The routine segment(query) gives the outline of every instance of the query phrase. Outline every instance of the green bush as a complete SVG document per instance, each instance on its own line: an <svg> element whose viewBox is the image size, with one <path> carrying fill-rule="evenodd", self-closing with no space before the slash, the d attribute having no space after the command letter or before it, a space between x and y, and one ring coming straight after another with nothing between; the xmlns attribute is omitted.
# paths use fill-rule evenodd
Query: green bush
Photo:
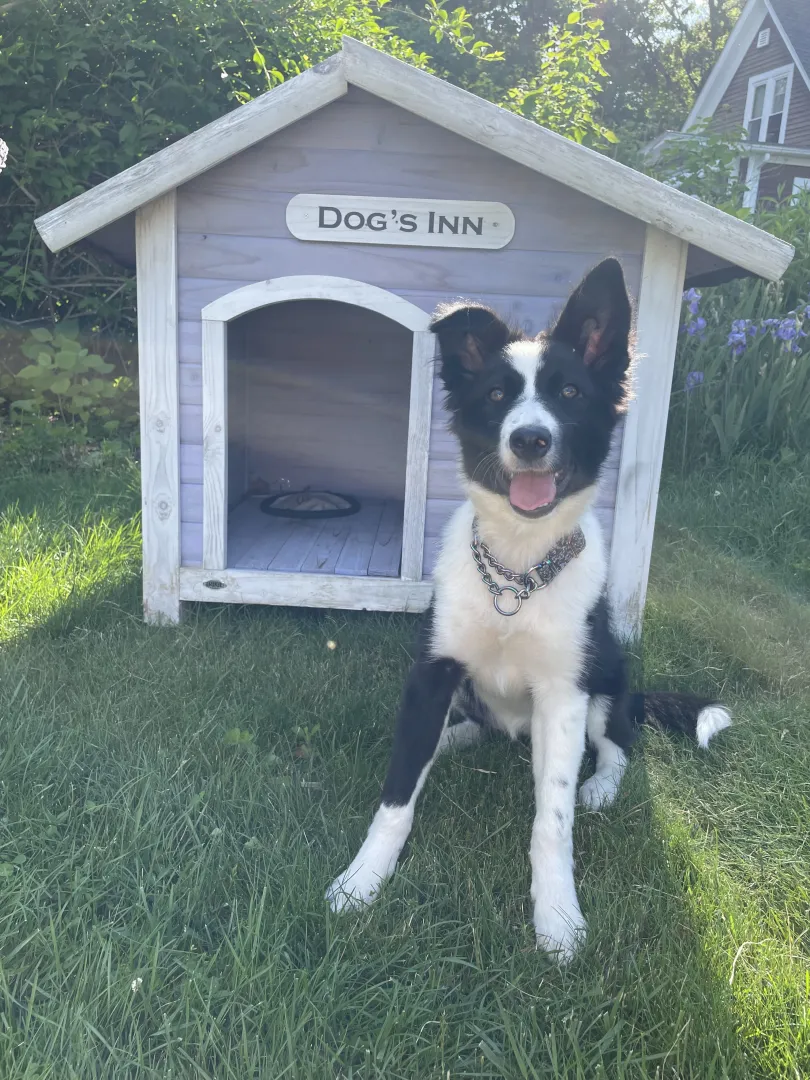
<svg viewBox="0 0 810 1080"><path fill-rule="evenodd" d="M97 443L89 440L85 429L79 425L69 425L52 418L36 416L15 424L3 423L0 427L0 476L8 477L28 473L45 473L57 468L74 469L104 464L126 458L132 459L131 445L120 440L107 440Z"/></svg>
<svg viewBox="0 0 810 1080"><path fill-rule="evenodd" d="M115 373L115 366L82 346L76 321L66 320L52 330L42 327L29 330L18 352L30 363L0 374L0 404L6 404L11 422L39 416L78 426L89 436L115 436L120 430L129 431L137 425L137 393L132 378Z"/></svg>
<svg viewBox="0 0 810 1080"><path fill-rule="evenodd" d="M4 420L2 460L11 466L73 460L79 444L129 437L137 418L134 346L136 336L134 274L77 245L54 255L44 247L33 219L337 51L346 32L423 67L427 59L381 23L379 0L228 0L227 4L182 0L169 6L159 0L43 0L0 5L0 131L9 146L7 167L0 176L0 318L0 415ZM447 34L461 36L467 24L455 14L447 23Z"/></svg>
<svg viewBox="0 0 810 1080"><path fill-rule="evenodd" d="M134 283L132 275L75 246L55 255L47 252L33 226L33 219L335 52L346 32L423 66L427 60L381 24L377 0L231 0L226 5L199 0L178 0L170 6L158 0L40 0L0 5L0 129L10 148L8 165L0 177L0 316L57 321L73 315L104 340L134 333Z"/></svg>

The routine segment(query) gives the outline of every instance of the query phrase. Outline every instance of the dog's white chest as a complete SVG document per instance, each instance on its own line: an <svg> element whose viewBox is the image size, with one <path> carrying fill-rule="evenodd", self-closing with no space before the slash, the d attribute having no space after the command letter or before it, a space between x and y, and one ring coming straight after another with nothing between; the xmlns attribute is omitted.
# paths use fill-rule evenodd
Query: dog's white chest
<svg viewBox="0 0 810 1080"><path fill-rule="evenodd" d="M542 692L543 686L556 682L576 683L581 668L588 616L604 585L604 559L597 533L584 553L570 563L549 586L532 594L513 617L499 614L470 552L471 510L460 508L447 530L437 566L433 642L436 655L450 656L462 663L503 725L514 733L522 729L531 694ZM493 572L493 578L502 586L508 583ZM511 593L504 598L504 607L513 598Z"/></svg>

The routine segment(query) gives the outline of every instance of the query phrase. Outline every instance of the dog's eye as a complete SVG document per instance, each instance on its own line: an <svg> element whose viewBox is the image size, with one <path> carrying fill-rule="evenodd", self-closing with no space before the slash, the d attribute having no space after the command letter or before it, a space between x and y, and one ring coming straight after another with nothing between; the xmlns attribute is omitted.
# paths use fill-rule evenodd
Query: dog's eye
<svg viewBox="0 0 810 1080"><path fill-rule="evenodd" d="M503 389L499 387L495 387L489 391L489 397L491 401L495 402L499 402L503 400L505 395Z"/></svg>
<svg viewBox="0 0 810 1080"><path fill-rule="evenodd" d="M566 384L561 391L561 396L567 399L573 399L579 395L579 391L577 387L572 384Z"/></svg>

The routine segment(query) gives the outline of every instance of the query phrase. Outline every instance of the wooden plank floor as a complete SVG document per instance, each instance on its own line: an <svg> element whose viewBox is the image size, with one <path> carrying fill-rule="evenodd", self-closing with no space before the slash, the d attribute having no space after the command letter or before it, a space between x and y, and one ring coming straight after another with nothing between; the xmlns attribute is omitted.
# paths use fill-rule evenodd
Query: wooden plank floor
<svg viewBox="0 0 810 1080"><path fill-rule="evenodd" d="M228 565L233 568L359 576L398 577L400 572L403 520L403 504L396 500L363 499L360 511L351 517L328 519L322 522L276 518L260 513L261 497L250 497L238 505L228 517Z"/></svg>

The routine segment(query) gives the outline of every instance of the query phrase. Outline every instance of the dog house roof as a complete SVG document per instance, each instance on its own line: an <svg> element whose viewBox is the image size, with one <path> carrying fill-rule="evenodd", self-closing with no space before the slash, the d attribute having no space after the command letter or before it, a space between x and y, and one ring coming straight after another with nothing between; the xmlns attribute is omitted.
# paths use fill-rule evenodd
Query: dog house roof
<svg viewBox="0 0 810 1080"><path fill-rule="evenodd" d="M346 36L340 53L145 159L37 219L36 226L47 246L54 252L86 238L249 147L340 98L352 84L501 155L693 245L697 250L688 277L691 282L721 280L747 272L772 280L779 279L793 258L794 248L755 227L446 82Z"/></svg>

